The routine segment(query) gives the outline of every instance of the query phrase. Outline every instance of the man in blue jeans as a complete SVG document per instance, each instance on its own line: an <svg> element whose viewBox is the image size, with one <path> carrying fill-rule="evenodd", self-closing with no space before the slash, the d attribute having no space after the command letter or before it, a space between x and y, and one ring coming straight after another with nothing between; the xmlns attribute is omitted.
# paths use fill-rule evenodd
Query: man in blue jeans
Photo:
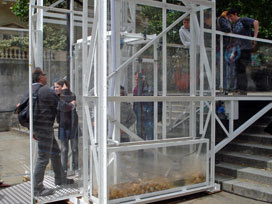
<svg viewBox="0 0 272 204"><path fill-rule="evenodd" d="M252 44L256 45L254 41L242 39L237 39L238 43L240 47L241 53L238 59L235 61L237 77L237 91L239 91L241 95L246 95L247 93L247 89L248 83L246 69L249 64L251 61L251 54L253 46L252 45ZM259 28L259 22L256 20L251 18L245 17L239 17L238 15L238 11L235 9L230 9L227 14L228 18L234 23L233 26L233 33L251 37L252 35L251 27L253 26L254 28L254 32L253 36L257 39Z"/></svg>
<svg viewBox="0 0 272 204"><path fill-rule="evenodd" d="M47 86L45 86L47 83L46 75L41 68L35 68L32 73L32 77L33 83L32 85L33 93L38 89L38 95L37 106L33 110L33 127L34 137L37 141L38 145L38 155L34 171L34 196L46 196L50 195L54 193L54 189L49 189L44 187L43 183L45 171L50 158L53 169L55 176L55 185L73 184L73 179L67 179L62 168L60 154L60 150L54 135L53 125L56 117L58 102L62 106L68 111L72 109L75 104L75 100L68 104L63 101L59 100L56 94ZM23 101L29 97L27 92L24 97Z"/></svg>

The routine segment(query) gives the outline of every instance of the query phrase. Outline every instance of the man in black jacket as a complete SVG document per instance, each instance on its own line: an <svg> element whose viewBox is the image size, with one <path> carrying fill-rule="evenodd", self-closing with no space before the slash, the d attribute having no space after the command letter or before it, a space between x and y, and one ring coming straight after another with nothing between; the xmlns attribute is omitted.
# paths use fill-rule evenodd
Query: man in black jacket
<svg viewBox="0 0 272 204"><path fill-rule="evenodd" d="M75 104L75 100L70 103L66 103L63 101L59 101L59 97L47 86L45 86L47 83L46 75L41 68L35 68L32 73L32 82L33 80L32 88L34 93L39 87L37 105L33 111L33 126L34 138L37 139L38 147L38 156L35 167L34 174L34 196L46 196L50 195L54 193L54 189L48 189L44 187L43 183L45 171L50 158L53 169L55 176L55 184L57 185L70 184L74 183L72 179L67 179L65 175L61 164L60 151L59 147L55 138L54 133L53 126L57 112L57 108L58 102L63 108L63 109L68 111L74 108ZM27 97L27 94L24 96Z"/></svg>

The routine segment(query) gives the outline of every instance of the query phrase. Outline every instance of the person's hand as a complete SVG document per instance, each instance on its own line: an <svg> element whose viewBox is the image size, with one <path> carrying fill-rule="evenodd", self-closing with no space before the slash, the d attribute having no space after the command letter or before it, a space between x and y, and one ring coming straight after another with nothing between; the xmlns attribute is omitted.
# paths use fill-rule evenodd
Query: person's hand
<svg viewBox="0 0 272 204"><path fill-rule="evenodd" d="M68 89L67 85L64 83L61 89L64 90L64 89Z"/></svg>
<svg viewBox="0 0 272 204"><path fill-rule="evenodd" d="M71 103L76 107L77 105L75 100L74 99Z"/></svg>

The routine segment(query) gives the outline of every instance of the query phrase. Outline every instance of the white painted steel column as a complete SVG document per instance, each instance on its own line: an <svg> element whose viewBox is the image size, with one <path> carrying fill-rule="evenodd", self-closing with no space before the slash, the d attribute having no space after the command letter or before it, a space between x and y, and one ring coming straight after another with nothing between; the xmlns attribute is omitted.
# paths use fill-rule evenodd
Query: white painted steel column
<svg viewBox="0 0 272 204"><path fill-rule="evenodd" d="M190 13L190 33L191 37L190 54L190 96L195 96L196 94L196 49L196 36L195 32L196 32L195 26L197 18L196 17L195 11L192 9ZM196 113L195 102L190 102L190 117L189 136L190 136L194 138L196 137ZM192 8L194 8L194 5L190 5L192 6Z"/></svg>
<svg viewBox="0 0 272 204"><path fill-rule="evenodd" d="M70 49L69 55L70 59L70 87L73 92L75 91L74 83L75 77L74 79L75 74L74 65L73 50L74 36L74 14L72 11L70 14L70 44L69 51ZM70 3L70 10L73 11L74 9L74 0L71 0ZM50 66L49 69L50 71Z"/></svg>
<svg viewBox="0 0 272 204"><path fill-rule="evenodd" d="M230 103L230 108L229 119L228 117L229 121L229 134L232 135L234 130L234 101L232 100L228 103Z"/></svg>
<svg viewBox="0 0 272 204"><path fill-rule="evenodd" d="M224 83L224 79L223 74L224 76L224 71L225 71L227 70L223 70L224 64L224 56L223 41L223 35L220 35L220 71L219 69L220 73L220 88L219 86L220 91L222 91L224 87L223 88ZM218 71L217 69L216 71ZM216 75L217 77L217 74Z"/></svg>
<svg viewBox="0 0 272 204"><path fill-rule="evenodd" d="M162 96L166 96L167 94L167 33L166 31L163 35L162 54L162 81L163 85L162 90ZM166 137L166 125L167 127L166 118L167 117L166 110L167 102L163 102L162 121L162 139L165 139ZM167 17L167 11L165 7L163 7L162 10L163 17L162 18L162 26L163 30L165 30L167 26L167 21L166 23ZM167 1L165 0L163 0L163 3L167 3Z"/></svg>
<svg viewBox="0 0 272 204"><path fill-rule="evenodd" d="M36 45L35 62L35 67L41 67L39 68L43 69L43 9L38 8L37 11L37 26L36 41ZM43 6L43 0L37 0L37 5L39 6Z"/></svg>
<svg viewBox="0 0 272 204"><path fill-rule="evenodd" d="M204 35L203 31L204 25L204 12L202 9L200 12L200 30L199 28L200 34L199 32L200 40L200 64L199 62L200 68L200 96L203 96L204 94L204 71L203 56L202 51L204 51ZM199 129L199 134L204 134L203 128L204 124L204 103L202 100L200 103L200 111L199 118L200 116Z"/></svg>
<svg viewBox="0 0 272 204"><path fill-rule="evenodd" d="M115 4L115 0L111 0L110 2L111 16L111 37L110 35L111 43L111 58L110 56L111 64L111 72L114 72L116 68L116 26L116 21ZM109 96L114 96L115 92L115 82L116 76L109 80ZM108 126L109 132L108 130L109 137L115 139L115 136L113 135L114 125L113 123L109 122ZM115 112L114 110L115 108L114 102L110 102L109 107L109 115L113 118L114 118ZM120 21L119 19L119 21L118 24Z"/></svg>
<svg viewBox="0 0 272 204"><path fill-rule="evenodd" d="M98 64L99 62L98 80L99 84L98 89L98 133L100 134L98 138L99 152L99 171L100 169L99 190L98 192L99 196L99 204L107 204L107 32L106 34L107 28L107 0L100 0L98 5L99 5L98 9L99 19L99 32L98 41L100 45L98 47Z"/></svg>
<svg viewBox="0 0 272 204"><path fill-rule="evenodd" d="M86 114L84 109L85 105L87 105L85 98L88 94L88 84L86 84L87 80L87 71L88 67L87 58L88 57L87 53L87 44L88 26L87 28L88 20L88 1L83 1L82 30L82 40L83 38L82 45L82 97L83 125L83 196L85 203L89 202L89 195L88 188L89 184L88 180L89 176L87 176L93 172L89 172L88 163L89 159L88 161L89 153L88 155L89 150L89 146L87 120Z"/></svg>
<svg viewBox="0 0 272 204"><path fill-rule="evenodd" d="M211 89L212 96L215 98L216 97L215 92L215 87L216 79L215 81L216 67L216 42L216 33L215 35L216 29L216 4L215 0L212 0L213 4L212 9L212 67L212 72L213 78L212 76L213 81ZM216 100L212 101L212 110L211 127L211 133L210 152L211 169L210 172L210 180L212 185L215 185L215 140L215 122L216 106L215 101Z"/></svg>
<svg viewBox="0 0 272 204"><path fill-rule="evenodd" d="M35 0L31 0L29 4L29 107L33 107L32 104L33 104L32 97L32 68L33 64L32 47L32 37L33 39L32 32L32 18L33 12L32 5L36 4L35 3ZM29 128L29 132L30 150L30 170L31 188L31 203L35 204L34 195L34 185L33 180L34 182L33 172L34 168L32 167L34 166L33 163L33 108L30 108Z"/></svg>
<svg viewBox="0 0 272 204"><path fill-rule="evenodd" d="M157 46L157 42L154 42L154 51L153 55L154 59L153 67L154 87L154 96L158 96L158 57ZM158 120L158 102L154 102L154 140L157 140L158 138L157 132Z"/></svg>

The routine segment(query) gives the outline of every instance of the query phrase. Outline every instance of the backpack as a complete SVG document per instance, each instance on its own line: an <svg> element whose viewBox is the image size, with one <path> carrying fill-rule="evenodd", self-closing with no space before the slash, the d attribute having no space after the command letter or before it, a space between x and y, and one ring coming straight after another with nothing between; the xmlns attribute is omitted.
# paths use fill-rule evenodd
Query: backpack
<svg viewBox="0 0 272 204"><path fill-rule="evenodd" d="M29 128L29 98L28 98L24 100L22 104L19 105L16 109L16 113L18 113L18 120L21 126ZM32 94L32 98L33 112L33 116L34 114L34 113L37 108L38 93L39 89L43 86L39 86L35 92L33 93Z"/></svg>

